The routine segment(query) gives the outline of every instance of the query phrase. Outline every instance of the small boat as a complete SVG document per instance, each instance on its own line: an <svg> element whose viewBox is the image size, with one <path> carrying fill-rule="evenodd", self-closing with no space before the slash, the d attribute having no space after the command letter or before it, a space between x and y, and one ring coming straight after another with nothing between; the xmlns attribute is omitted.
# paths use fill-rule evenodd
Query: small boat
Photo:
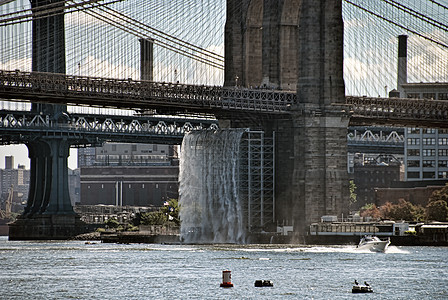
<svg viewBox="0 0 448 300"><path fill-rule="evenodd" d="M269 280L256 280L254 286L257 287L273 287L273 282Z"/></svg>
<svg viewBox="0 0 448 300"><path fill-rule="evenodd" d="M364 286L354 285L352 288L352 293L373 293L373 291L371 287L369 286Z"/></svg>
<svg viewBox="0 0 448 300"><path fill-rule="evenodd" d="M385 252L390 243L390 237L386 240L382 240L380 239L376 236L366 236L362 237L357 247L357 249L362 250L369 250L373 252Z"/></svg>

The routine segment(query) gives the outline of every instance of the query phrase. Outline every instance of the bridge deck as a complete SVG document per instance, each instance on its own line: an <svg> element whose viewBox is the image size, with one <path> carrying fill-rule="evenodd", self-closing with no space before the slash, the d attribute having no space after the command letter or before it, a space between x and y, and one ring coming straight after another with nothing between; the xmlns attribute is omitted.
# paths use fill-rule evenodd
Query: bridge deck
<svg viewBox="0 0 448 300"><path fill-rule="evenodd" d="M59 104L122 108L139 110L146 109L155 109L159 112L175 114L180 113L206 113L218 115L228 115L237 116L241 114L254 114L268 116L274 116L278 114L290 114L298 105L296 95L290 92L269 90L166 83L143 81L100 78L47 73L11 71L0 71L0 99ZM448 127L448 101L426 100L420 99L379 98L347 96L345 105L349 107L350 125L381 125L429 127L444 128Z"/></svg>
<svg viewBox="0 0 448 300"><path fill-rule="evenodd" d="M186 111L214 113L235 112L252 112L273 114L286 112L295 101L295 94L269 90L263 90L235 88L228 88L216 86L194 85L156 82L89 77L47 73L11 71L0 71L0 97L6 99L19 99L31 101L61 104L69 104L132 109L164 109L174 112L182 112Z"/></svg>

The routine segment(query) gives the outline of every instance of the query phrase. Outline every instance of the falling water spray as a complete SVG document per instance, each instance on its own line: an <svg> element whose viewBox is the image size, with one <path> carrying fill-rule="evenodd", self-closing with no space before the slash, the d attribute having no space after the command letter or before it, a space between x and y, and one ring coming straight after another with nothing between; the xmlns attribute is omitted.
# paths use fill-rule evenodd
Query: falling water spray
<svg viewBox="0 0 448 300"><path fill-rule="evenodd" d="M246 238L243 216L243 211L238 189L239 167L239 154L241 139L245 129L227 129L223 130L194 131L187 134L184 138L181 151L179 184L179 196L181 227L181 238L188 243L244 243Z"/></svg>

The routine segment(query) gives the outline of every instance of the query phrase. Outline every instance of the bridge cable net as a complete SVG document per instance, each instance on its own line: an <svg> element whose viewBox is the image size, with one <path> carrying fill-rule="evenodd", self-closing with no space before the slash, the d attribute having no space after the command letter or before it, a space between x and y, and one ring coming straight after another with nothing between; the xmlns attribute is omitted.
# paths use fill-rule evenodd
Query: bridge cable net
<svg viewBox="0 0 448 300"><path fill-rule="evenodd" d="M427 1L407 0L403 1L383 0L343 0L344 33L344 73L347 95L354 95L376 97L387 97L390 90L397 88L398 41L398 35L408 35L408 52L407 56L408 68L408 83L423 82L448 82L448 19L448 6L439 1Z"/></svg>
<svg viewBox="0 0 448 300"><path fill-rule="evenodd" d="M225 17L225 1L146 1L140 0L118 1L76 1L65 1L65 29L56 30L65 30L66 46L66 74L115 78L140 78L140 54L139 39L148 39L154 41L154 81L191 83L196 84L221 85L223 80L223 36ZM18 0L0 6L0 28L2 40L2 51L1 69L18 69L30 72L32 26L31 22L33 14L28 0ZM34 18L53 16L61 14L61 9L51 4L34 9Z"/></svg>
<svg viewBox="0 0 448 300"><path fill-rule="evenodd" d="M152 80L158 82L171 82L193 84L218 85L223 84L225 1L200 1L152 1L134 0L120 1L76 0L74 1L62 1L65 5L65 29L59 29L65 32L66 73L72 75L141 80L140 61L140 39L151 40L154 44L154 52ZM12 70L31 71L32 33L32 17L37 18L60 15L62 10L51 3L32 10L28 0L19 0L0 5L0 37L3 42L0 46L1 53L0 70Z"/></svg>
<svg viewBox="0 0 448 300"><path fill-rule="evenodd" d="M141 80L140 59L140 39L154 41L154 55L153 82L173 82L181 84L212 85L223 86L224 52L224 29L226 13L226 4L224 0L216 1L209 0L199 1L145 1L139 0L117 1L75 1L63 1L65 5L65 32L66 71L68 75ZM31 71L32 33L32 24L29 15L32 11L28 1L19 0L0 6L0 31L6 42L2 47L2 58L0 70L12 70ZM47 5L38 8L39 16L55 16L61 14L61 9L55 9L54 5ZM75 110L80 113L87 113L91 108L80 107ZM246 118L256 120L254 114L247 114ZM234 10L241 9L235 6ZM12 14L15 19L11 21ZM110 110L105 113L111 114Z"/></svg>
<svg viewBox="0 0 448 300"><path fill-rule="evenodd" d="M149 39L154 41L154 59L153 80L159 82L174 82L194 84L223 85L223 74L224 30L226 7L224 0L184 1L102 0L64 1L66 50L66 74L76 75L140 80L140 50L139 39ZM347 95L386 96L388 91L396 87L398 35L408 34L408 82L447 82L447 18L448 6L440 1L343 0L343 15L345 27L344 46L344 72ZM0 70L31 71L31 42L32 30L31 21L32 11L28 0L0 2L0 52ZM34 18L40 18L62 14L61 9L50 3L34 10ZM234 10L242 9L235 5Z"/></svg>

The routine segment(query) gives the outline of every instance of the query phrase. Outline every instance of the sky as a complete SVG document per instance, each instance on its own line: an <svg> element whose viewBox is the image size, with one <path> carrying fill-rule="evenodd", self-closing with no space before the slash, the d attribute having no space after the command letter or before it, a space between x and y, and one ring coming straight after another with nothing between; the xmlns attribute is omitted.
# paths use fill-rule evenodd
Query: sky
<svg viewBox="0 0 448 300"><path fill-rule="evenodd" d="M5 156L14 156L14 168L17 168L18 164L25 165L26 169L30 169L30 161L28 157L28 148L24 145L10 145L6 146L0 146L0 169L5 169ZM70 155L68 159L68 167L71 169L77 169L77 149L70 149Z"/></svg>

